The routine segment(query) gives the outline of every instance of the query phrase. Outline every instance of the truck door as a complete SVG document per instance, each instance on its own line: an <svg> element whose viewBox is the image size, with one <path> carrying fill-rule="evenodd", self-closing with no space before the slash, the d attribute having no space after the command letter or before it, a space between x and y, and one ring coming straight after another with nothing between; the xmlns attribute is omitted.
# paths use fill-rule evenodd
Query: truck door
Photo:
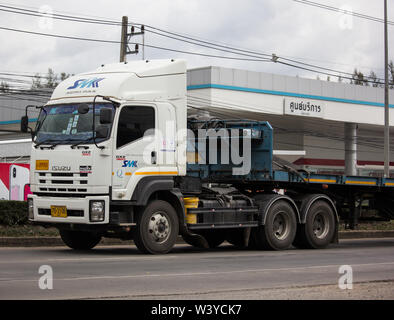
<svg viewBox="0 0 394 320"><path fill-rule="evenodd" d="M174 108L170 103L158 103L158 119L159 119L157 127L158 127L157 136L157 162L160 166L160 172L170 172L177 171L177 148L176 131L177 129L176 116Z"/></svg>
<svg viewBox="0 0 394 320"><path fill-rule="evenodd" d="M154 130L156 127L156 108L153 106L123 106L120 111L119 115L115 141L116 145L114 149L113 168L113 187L118 188L125 188L130 178L138 169L147 167L151 168L157 166L155 159L156 156L155 151Z"/></svg>

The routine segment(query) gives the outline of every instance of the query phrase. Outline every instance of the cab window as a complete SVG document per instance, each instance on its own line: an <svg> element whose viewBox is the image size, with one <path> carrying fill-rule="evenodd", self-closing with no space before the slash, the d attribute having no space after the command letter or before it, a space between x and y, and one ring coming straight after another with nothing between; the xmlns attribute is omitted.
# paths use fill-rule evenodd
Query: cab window
<svg viewBox="0 0 394 320"><path fill-rule="evenodd" d="M123 107L120 113L118 126L117 139L117 149L136 140L142 138L147 130L155 128L155 113L153 107L133 106L126 106L128 107Z"/></svg>

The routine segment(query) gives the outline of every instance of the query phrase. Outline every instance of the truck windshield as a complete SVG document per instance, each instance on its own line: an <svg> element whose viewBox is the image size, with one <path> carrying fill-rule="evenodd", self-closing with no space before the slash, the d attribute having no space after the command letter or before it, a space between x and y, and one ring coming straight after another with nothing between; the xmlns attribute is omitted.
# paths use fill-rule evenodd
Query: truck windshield
<svg viewBox="0 0 394 320"><path fill-rule="evenodd" d="M92 114L93 110L92 104L86 104L90 107L87 113L81 114L77 111L80 104L69 104L45 106L40 113L36 128L37 131L36 136L35 143L44 143L47 141L58 144L72 144L83 141L87 141L87 143L93 143L93 130L92 132L93 119ZM103 127L109 128L103 132L108 133L106 137L96 135L96 143L107 139L110 135L112 124L100 125L100 110L103 108L110 108L114 114L115 107L110 103L95 103L95 125L96 129Z"/></svg>

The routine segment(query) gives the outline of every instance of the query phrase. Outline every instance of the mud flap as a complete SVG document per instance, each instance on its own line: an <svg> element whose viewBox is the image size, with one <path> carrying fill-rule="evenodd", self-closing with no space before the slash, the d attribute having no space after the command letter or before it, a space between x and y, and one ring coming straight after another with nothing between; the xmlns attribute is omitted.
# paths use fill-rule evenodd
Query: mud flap
<svg viewBox="0 0 394 320"><path fill-rule="evenodd" d="M207 241L203 236L196 234L189 233L187 234L182 235L182 237L186 243L187 243L193 246L203 248L209 248L209 245Z"/></svg>

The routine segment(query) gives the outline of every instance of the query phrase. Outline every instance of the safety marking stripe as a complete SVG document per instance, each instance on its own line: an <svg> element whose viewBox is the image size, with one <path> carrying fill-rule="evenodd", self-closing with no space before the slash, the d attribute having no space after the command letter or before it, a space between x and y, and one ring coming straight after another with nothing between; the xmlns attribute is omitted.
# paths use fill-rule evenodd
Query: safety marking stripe
<svg viewBox="0 0 394 320"><path fill-rule="evenodd" d="M134 174L139 175L166 175L164 174L178 175L178 172L174 171L170 171L172 172L137 172ZM130 176L134 173L130 172L126 172L125 174L126 176ZM116 173L112 172L112 176L113 175Z"/></svg>
<svg viewBox="0 0 394 320"><path fill-rule="evenodd" d="M357 184L372 185L376 185L376 182L372 181L351 181L349 180L344 183L349 184Z"/></svg>
<svg viewBox="0 0 394 320"><path fill-rule="evenodd" d="M336 180L326 179L310 179L307 181L312 182L316 182L331 183L336 183Z"/></svg>
<svg viewBox="0 0 394 320"><path fill-rule="evenodd" d="M157 172L137 172L134 174L139 175L164 175L168 174L173 175L178 175L178 172L174 171L166 172L159 172L155 171Z"/></svg>

